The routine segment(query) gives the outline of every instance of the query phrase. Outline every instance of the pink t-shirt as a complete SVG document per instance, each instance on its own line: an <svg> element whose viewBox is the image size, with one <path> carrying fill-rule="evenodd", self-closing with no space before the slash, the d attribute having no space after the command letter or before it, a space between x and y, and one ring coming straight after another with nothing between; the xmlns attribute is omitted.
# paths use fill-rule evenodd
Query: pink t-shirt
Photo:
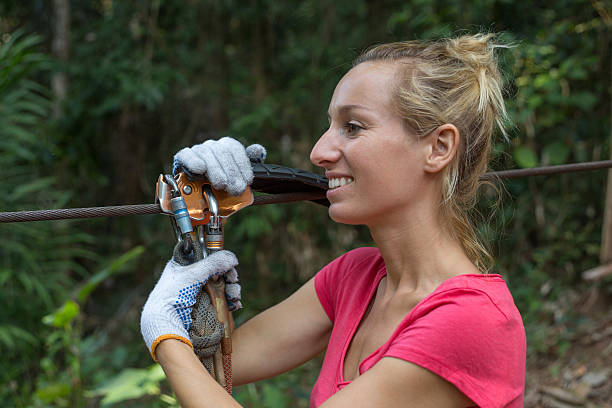
<svg viewBox="0 0 612 408"><path fill-rule="evenodd" d="M509 407L518 408L523 406L526 354L526 340L522 320L504 280L498 274L465 274L448 279L422 300L407 314L386 343L360 363L359 373L363 374L385 356L395 357L418 365L431 371L453 384L479 407L486 408ZM315 289L321 303L333 324L331 336L320 373L311 395L310 407L317 407L349 383L343 379L343 362L350 342L381 280L386 274L384 262L377 248L358 248L338 258L319 271L315 278Z"/></svg>

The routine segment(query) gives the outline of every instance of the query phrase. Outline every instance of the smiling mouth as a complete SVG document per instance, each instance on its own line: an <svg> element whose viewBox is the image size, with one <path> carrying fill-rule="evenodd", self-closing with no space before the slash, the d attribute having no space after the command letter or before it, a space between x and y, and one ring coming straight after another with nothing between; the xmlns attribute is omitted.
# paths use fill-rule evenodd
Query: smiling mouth
<svg viewBox="0 0 612 408"><path fill-rule="evenodd" d="M339 178L330 178L328 183L329 189L333 189L339 187L352 183L354 179L350 177L341 177Z"/></svg>

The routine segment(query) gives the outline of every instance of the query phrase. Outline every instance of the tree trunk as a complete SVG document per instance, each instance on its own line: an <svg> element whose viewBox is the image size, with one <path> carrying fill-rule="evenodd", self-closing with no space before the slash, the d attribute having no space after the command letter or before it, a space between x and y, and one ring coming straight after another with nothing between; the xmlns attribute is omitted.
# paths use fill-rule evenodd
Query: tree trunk
<svg viewBox="0 0 612 408"><path fill-rule="evenodd" d="M53 12L54 16L53 25L53 31L52 52L54 57L61 63L66 63L69 57L70 35L70 7L69 0L53 0ZM68 77L66 72L60 70L54 73L51 80L52 90L54 95L53 114L56 118L62 114L62 106L68 92Z"/></svg>
<svg viewBox="0 0 612 408"><path fill-rule="evenodd" d="M600 263L605 264L612 262L612 170L608 170L608 178L604 211L604 219L602 233L602 242L600 256ZM612 70L609 87L610 100L610 117L612 122ZM612 160L612 123L611 123L610 146L609 148L610 152L610 157ZM608 20L606 23L612 26L612 25Z"/></svg>

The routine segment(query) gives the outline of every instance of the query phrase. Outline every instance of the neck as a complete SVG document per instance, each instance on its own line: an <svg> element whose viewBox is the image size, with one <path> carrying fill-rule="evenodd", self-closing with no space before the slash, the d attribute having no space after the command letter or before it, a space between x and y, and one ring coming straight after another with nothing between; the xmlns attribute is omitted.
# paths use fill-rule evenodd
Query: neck
<svg viewBox="0 0 612 408"><path fill-rule="evenodd" d="M466 255L460 243L451 238L442 225L436 211L425 208L420 210L406 211L402 214L390 215L370 226L370 232L380 251L385 263L387 271L387 280L385 284L384 298L391 297L397 293L430 293L445 280L451 277L467 273L478 273L477 269Z"/></svg>

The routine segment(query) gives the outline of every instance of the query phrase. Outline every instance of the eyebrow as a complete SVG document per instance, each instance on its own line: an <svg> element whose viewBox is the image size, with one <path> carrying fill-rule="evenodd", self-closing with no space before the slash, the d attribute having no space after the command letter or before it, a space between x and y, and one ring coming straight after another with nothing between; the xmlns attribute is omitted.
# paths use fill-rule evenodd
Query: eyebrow
<svg viewBox="0 0 612 408"><path fill-rule="evenodd" d="M370 109L362 105L354 104L350 104L348 105L343 105L341 106L337 109L339 114L345 114L348 112L352 110L367 110L369 111ZM332 118L331 117L329 110L327 114L328 118Z"/></svg>

